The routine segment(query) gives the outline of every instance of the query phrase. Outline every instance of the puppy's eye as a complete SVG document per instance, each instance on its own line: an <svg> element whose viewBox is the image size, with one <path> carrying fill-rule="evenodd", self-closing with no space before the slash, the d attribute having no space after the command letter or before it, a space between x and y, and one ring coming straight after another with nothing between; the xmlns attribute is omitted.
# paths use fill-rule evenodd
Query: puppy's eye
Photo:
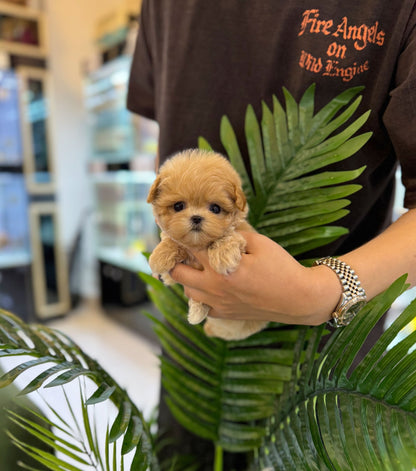
<svg viewBox="0 0 416 471"><path fill-rule="evenodd" d="M179 212L183 210L184 208L185 210L185 203L181 201L174 203L173 207L176 212Z"/></svg>
<svg viewBox="0 0 416 471"><path fill-rule="evenodd" d="M212 213L217 214L219 214L221 212L221 208L218 204L212 203L214 204L210 204L209 209Z"/></svg>

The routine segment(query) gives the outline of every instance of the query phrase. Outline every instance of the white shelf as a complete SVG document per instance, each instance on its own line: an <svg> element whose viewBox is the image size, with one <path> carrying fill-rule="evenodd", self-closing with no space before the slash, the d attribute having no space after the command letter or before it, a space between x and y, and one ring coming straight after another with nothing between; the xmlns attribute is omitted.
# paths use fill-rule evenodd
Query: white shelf
<svg viewBox="0 0 416 471"><path fill-rule="evenodd" d="M23 250L17 251L12 251L8 253L0 252L0 269L11 268L22 266L30 265L32 262L32 258L30 252Z"/></svg>
<svg viewBox="0 0 416 471"><path fill-rule="evenodd" d="M28 56L36 58L45 58L46 56L47 47L45 31L45 20L44 15L41 11L25 6L16 5L0 0L0 16L8 16L20 19L33 21L37 23L38 45L27 44L16 41L11 41L0 38L0 51L11 54Z"/></svg>
<svg viewBox="0 0 416 471"><path fill-rule="evenodd" d="M18 17L30 19L34 19L39 18L41 12L37 9L32 8L28 6L14 4L6 1L0 0L0 13Z"/></svg>
<svg viewBox="0 0 416 471"><path fill-rule="evenodd" d="M111 248L101 248L97 250L97 257L100 261L108 263L127 270L133 272L143 272L148 274L152 274L146 258L143 254L139 253L131 255L127 254L124 250L116 247Z"/></svg>

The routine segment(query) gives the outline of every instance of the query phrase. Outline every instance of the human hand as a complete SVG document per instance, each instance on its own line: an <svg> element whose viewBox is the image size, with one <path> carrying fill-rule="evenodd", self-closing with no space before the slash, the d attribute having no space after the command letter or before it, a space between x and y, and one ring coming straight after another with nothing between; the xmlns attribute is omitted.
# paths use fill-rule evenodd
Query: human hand
<svg viewBox="0 0 416 471"><path fill-rule="evenodd" d="M231 319L271 321L290 324L318 325L329 320L341 294L341 286L335 274L325 266L307 268L303 266L279 245L268 238L257 233L244 232L243 235L247 242L246 253L242 255L240 264L236 271L225 276L215 272L209 264L207 251L199 251L193 253L203 267L202 272L182 264L177 264L170 274L175 281L185 286L185 295L194 300L212 307L208 316Z"/></svg>

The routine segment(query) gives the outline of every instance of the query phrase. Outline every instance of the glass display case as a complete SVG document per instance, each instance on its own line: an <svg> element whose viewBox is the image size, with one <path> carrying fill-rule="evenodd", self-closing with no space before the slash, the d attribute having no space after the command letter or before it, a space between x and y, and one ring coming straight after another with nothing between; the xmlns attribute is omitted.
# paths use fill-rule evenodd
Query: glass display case
<svg viewBox="0 0 416 471"><path fill-rule="evenodd" d="M95 238L96 256L99 263L99 272L101 299L102 305L132 306L146 300L146 287L138 276L138 272L150 273L150 269L143 252L150 252L158 242L158 232L153 216L151 207L146 201L148 192L155 177L154 171L157 148L158 127L155 122L135 115L126 109L127 87L131 62L131 57L121 56L106 63L87 77L85 91L86 106L89 118L91 152L90 153L90 166L95 204Z"/></svg>
<svg viewBox="0 0 416 471"><path fill-rule="evenodd" d="M157 147L157 137L158 131L157 124L153 121L142 118L129 112L126 107L127 86L131 61L130 57L122 56L109 62L88 76L86 86L86 106L88 111L91 140L91 160L103 162L107 164L115 164L129 162L139 159L147 170L153 168L153 162Z"/></svg>
<svg viewBox="0 0 416 471"><path fill-rule="evenodd" d="M15 71L0 71L0 286L0 307L10 310L27 320L51 317L67 313L70 307L69 287L65 255L62 249L58 232L58 216L54 193L52 155L49 144L49 140L46 81L46 71L29 68L25 68Z"/></svg>
<svg viewBox="0 0 416 471"><path fill-rule="evenodd" d="M60 242L57 208L54 202L33 202L29 208L29 217L31 229L30 235L33 258L32 268L35 306L37 317L42 319L69 312L70 307L70 299L68 279L68 271L66 258Z"/></svg>
<svg viewBox="0 0 416 471"><path fill-rule="evenodd" d="M31 263L31 258L28 217L28 196L26 190L23 176L20 174L4 173L0 173L0 268L27 265Z"/></svg>
<svg viewBox="0 0 416 471"><path fill-rule="evenodd" d="M33 320L35 314L34 309L32 279L32 258L30 240L30 231L28 219L29 207L29 198L22 169L23 159L23 153L20 126L19 99L19 79L13 70L0 70L0 307L18 315L27 321Z"/></svg>
<svg viewBox="0 0 416 471"><path fill-rule="evenodd" d="M5 167L22 165L22 147L20 126L19 105L19 81L16 73L10 70L0 70L0 116L2 116L0 130L0 166Z"/></svg>
<svg viewBox="0 0 416 471"><path fill-rule="evenodd" d="M59 216L57 212L54 171L54 155L51 143L47 54L47 44L44 25L44 14L41 10L41 3L36 0L0 0L0 51L4 70L0 70L0 307L11 311L28 321L66 314L70 307L69 286L66 259L58 233Z"/></svg>
<svg viewBox="0 0 416 471"><path fill-rule="evenodd" d="M117 171L119 172L108 172L93 176L93 182L95 201L95 216L97 256L99 260L135 272L141 271L149 272L148 264L142 252L150 252L158 242L158 232L154 220L151 207L146 201L147 195L156 174L152 172Z"/></svg>
<svg viewBox="0 0 416 471"><path fill-rule="evenodd" d="M54 163L50 143L51 139L48 96L48 76L46 71L30 67L18 67L17 72L19 77L20 87L20 100L21 130L23 141L24 169L29 193L37 194L53 193L55 191L54 172Z"/></svg>

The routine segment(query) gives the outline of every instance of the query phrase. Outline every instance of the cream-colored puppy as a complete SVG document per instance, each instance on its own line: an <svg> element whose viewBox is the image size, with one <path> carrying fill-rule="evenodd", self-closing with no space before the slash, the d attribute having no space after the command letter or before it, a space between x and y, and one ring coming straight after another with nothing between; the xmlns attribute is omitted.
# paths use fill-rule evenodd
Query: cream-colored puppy
<svg viewBox="0 0 416 471"><path fill-rule="evenodd" d="M245 239L238 231L255 231L246 220L248 207L239 176L227 159L218 153L196 150L185 151L175 155L162 166L150 190L147 201L152 204L155 219L162 231L161 241L150 256L149 262L152 272L160 277L166 285L175 283L169 273L177 263L185 263L199 269L203 269L189 250L207 250L210 265L217 272L224 275L230 274L237 269L246 245ZM188 319L191 324L198 324L207 318L204 328L207 335L230 340L243 339L264 328L268 322L260 321L228 320L208 317L210 307L190 299Z"/></svg>

